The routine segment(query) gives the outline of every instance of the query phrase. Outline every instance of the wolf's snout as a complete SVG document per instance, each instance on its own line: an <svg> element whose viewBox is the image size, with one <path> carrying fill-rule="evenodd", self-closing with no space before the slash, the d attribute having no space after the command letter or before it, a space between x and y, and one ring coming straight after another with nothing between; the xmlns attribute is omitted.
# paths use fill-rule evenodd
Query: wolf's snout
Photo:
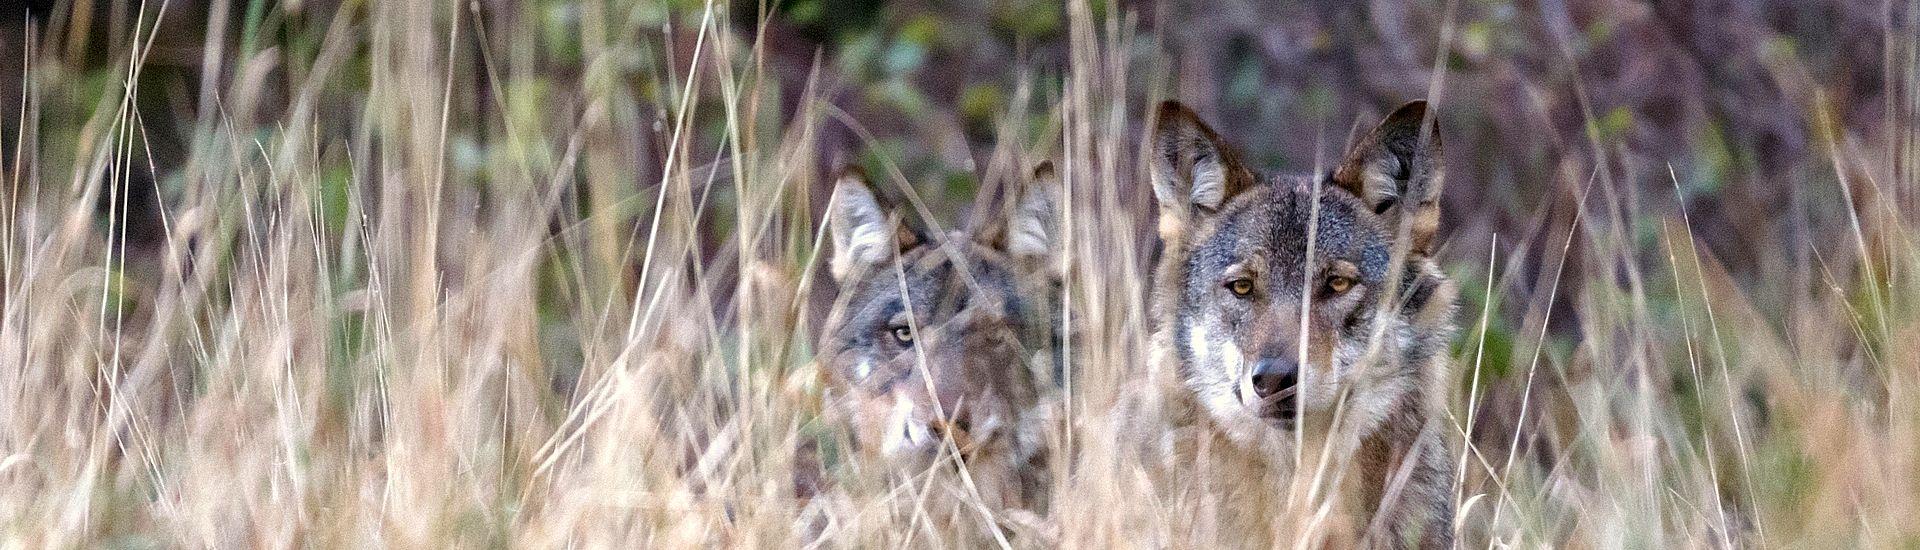
<svg viewBox="0 0 1920 550"><path fill-rule="evenodd" d="M1282 356L1261 357L1254 365L1250 381L1257 396L1264 400L1280 399L1283 405L1291 402L1291 392L1297 383L1298 365L1294 359Z"/></svg>

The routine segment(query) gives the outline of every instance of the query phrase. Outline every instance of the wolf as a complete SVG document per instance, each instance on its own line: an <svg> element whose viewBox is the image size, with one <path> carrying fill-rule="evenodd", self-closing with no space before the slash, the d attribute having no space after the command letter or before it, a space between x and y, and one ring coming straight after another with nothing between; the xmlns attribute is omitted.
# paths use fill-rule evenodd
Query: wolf
<svg viewBox="0 0 1920 550"><path fill-rule="evenodd" d="M833 424L847 428L858 455L895 473L922 472L943 458L957 457L982 501L1006 511L1044 507L1046 427L1059 378L1056 368L1059 271L1054 259L1059 180L1047 161L1003 195L1007 198L968 228L937 235L911 227L860 169L848 169L837 179L828 222L832 251L829 268L842 290L824 328L816 360L824 388L823 409Z"/></svg>
<svg viewBox="0 0 1920 550"><path fill-rule="evenodd" d="M1356 521L1358 544L1370 547L1448 548L1453 535L1450 453L1439 421L1457 290L1432 258L1443 172L1439 126L1423 100L1401 106L1351 145L1335 169L1312 175L1264 176L1244 164L1239 153L1187 107L1172 101L1159 106L1145 145L1159 215L1160 253L1152 287L1153 352L1162 369L1166 411L1176 424L1173 450L1212 490L1195 498L1216 500L1213 538L1254 542L1311 522L1273 516L1314 510L1277 505L1326 485L1342 504L1331 508ZM1311 474L1333 470L1326 483Z"/></svg>

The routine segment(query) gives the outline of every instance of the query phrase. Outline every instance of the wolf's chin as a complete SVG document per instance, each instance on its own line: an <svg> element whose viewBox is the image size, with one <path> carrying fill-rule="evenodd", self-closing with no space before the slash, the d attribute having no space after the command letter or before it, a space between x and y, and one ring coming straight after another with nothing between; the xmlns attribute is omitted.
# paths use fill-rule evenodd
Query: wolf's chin
<svg viewBox="0 0 1920 550"><path fill-rule="evenodd" d="M1298 412L1292 408L1285 408L1267 407L1260 416L1271 427L1290 433L1296 429L1298 422Z"/></svg>
<svg viewBox="0 0 1920 550"><path fill-rule="evenodd" d="M1283 428L1276 418L1263 414L1259 405L1240 402L1231 392L1205 392L1190 387L1214 425L1227 439L1237 445L1251 449L1285 446L1291 442L1291 415L1287 419L1287 427Z"/></svg>

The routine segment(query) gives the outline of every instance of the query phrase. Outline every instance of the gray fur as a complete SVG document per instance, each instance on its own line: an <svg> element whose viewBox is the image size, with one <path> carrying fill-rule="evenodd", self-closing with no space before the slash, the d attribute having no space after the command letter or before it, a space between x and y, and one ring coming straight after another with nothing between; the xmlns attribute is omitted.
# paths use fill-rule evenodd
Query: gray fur
<svg viewBox="0 0 1920 550"><path fill-rule="evenodd" d="M1017 191L1008 219L983 224L979 234L953 233L925 238L904 226L876 229L901 245L886 245L884 257L866 258L856 242L848 270L841 275L841 296L824 329L816 361L826 389L825 401L830 419L851 429L856 449L864 456L908 469L929 465L953 440L983 496L1011 508L1034 505L1044 484L1037 469L1042 454L1040 432L1053 390L1053 311L1057 309L1056 284L1044 261L1052 256L1051 171ZM877 196L856 171L841 181L842 198ZM874 200L875 211L862 213L860 220L896 220L896 215ZM895 337L897 328L911 333L908 342ZM841 232L836 224L834 244L841 247ZM869 192L844 192L851 185ZM861 235L861 222L848 235Z"/></svg>
<svg viewBox="0 0 1920 550"><path fill-rule="evenodd" d="M1456 290L1427 253L1432 227L1415 219L1432 213L1442 171L1437 135L1424 138L1425 104L1405 106L1355 145L1343 165L1324 181L1301 177L1249 178L1256 182L1217 198L1184 191L1199 184L1166 159L1221 158L1224 172L1251 174L1225 144L1183 106L1162 106L1153 139L1157 195L1162 203L1163 254L1155 275L1156 348L1179 380L1170 382L1175 423L1197 427L1249 458L1221 468L1242 479L1285 479L1293 464L1297 429L1309 440L1324 440L1349 458L1348 489L1369 518L1362 539L1377 547L1447 547L1452 535L1450 453L1437 421ZM1291 410L1247 392L1248 368L1258 357L1303 359ZM1270 522L1244 517L1224 524L1256 531ZM1250 280L1255 290L1242 297L1228 288L1234 279ZM1265 532L1254 532L1226 539L1259 540ZM1396 247L1402 232L1413 242Z"/></svg>

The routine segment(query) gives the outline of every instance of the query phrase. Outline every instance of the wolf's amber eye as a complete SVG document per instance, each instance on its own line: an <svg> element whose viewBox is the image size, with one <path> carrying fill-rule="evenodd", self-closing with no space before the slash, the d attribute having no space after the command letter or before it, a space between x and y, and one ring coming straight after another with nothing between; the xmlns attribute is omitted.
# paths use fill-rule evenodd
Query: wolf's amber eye
<svg viewBox="0 0 1920 550"><path fill-rule="evenodd" d="M1247 279L1235 279L1227 283L1226 287L1236 296L1248 296L1253 290L1253 282Z"/></svg>
<svg viewBox="0 0 1920 550"><path fill-rule="evenodd" d="M899 343L903 345L911 345L914 340L914 336L911 326L902 325L891 328L891 336Z"/></svg>
<svg viewBox="0 0 1920 550"><path fill-rule="evenodd" d="M1354 281L1348 277L1335 275L1328 277L1325 283L1327 290L1334 294L1338 294L1343 293L1350 289Z"/></svg>

